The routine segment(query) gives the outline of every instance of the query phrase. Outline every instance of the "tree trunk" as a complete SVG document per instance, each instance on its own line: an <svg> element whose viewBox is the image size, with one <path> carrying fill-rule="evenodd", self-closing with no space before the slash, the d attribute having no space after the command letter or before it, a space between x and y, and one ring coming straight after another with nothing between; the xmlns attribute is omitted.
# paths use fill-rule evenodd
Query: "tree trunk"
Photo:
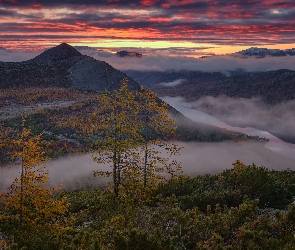
<svg viewBox="0 0 295 250"><path fill-rule="evenodd" d="M21 167L21 171L20 188L20 200L19 217L19 225L20 229L22 227L23 215L23 179L24 171L24 167L23 158L22 160Z"/></svg>
<svg viewBox="0 0 295 250"><path fill-rule="evenodd" d="M116 157L116 152L114 152L113 159L113 177L114 193L115 197L118 197L118 183L117 168L118 168L116 160L117 156Z"/></svg>
<svg viewBox="0 0 295 250"><path fill-rule="evenodd" d="M145 144L145 148L144 163L144 171L143 175L144 177L144 188L146 188L147 180L147 166L148 154L147 143Z"/></svg>

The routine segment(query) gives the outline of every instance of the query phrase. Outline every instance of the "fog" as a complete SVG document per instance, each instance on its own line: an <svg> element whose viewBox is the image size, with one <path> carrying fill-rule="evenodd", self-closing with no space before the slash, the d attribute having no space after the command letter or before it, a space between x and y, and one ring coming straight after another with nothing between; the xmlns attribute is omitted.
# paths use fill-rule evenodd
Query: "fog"
<svg viewBox="0 0 295 250"><path fill-rule="evenodd" d="M231 126L224 122L218 119L196 109L195 102L186 102L183 98L179 97L161 97L161 99L168 103L173 107L179 111L186 116L195 121L204 123L227 129L227 130L241 132L248 135L257 136L264 138L269 139L269 142L265 144L265 147L273 152L274 152L294 161L295 161L295 144L288 143L283 141L272 134L266 131L257 129L252 127L235 127ZM259 110L259 106L254 105L253 109ZM295 162L293 162L294 167L295 166ZM290 121L290 126L292 125ZM290 114L291 112L289 108ZM287 112L287 110L284 111Z"/></svg>
<svg viewBox="0 0 295 250"><path fill-rule="evenodd" d="M19 62L28 60L33 58L37 56L43 52L43 50L41 51L36 51L18 50L4 50L0 49L0 61L5 62Z"/></svg>
<svg viewBox="0 0 295 250"><path fill-rule="evenodd" d="M100 177L94 177L93 171L99 169L110 170L109 165L99 165L93 161L92 154L79 154L63 157L58 159L50 160L44 164L49 171L49 187L55 187L61 184L63 188L79 188L87 186L97 186L104 185L108 180ZM2 192L8 188L12 183L15 178L20 176L21 166L19 165L9 165L11 166L4 167L0 169L1 182L0 183L0 192Z"/></svg>
<svg viewBox="0 0 295 250"><path fill-rule="evenodd" d="M255 57L249 57L246 59L239 56L215 56L204 58L182 57L175 57L160 55L145 56L141 59L137 58L120 58L115 55L111 57L103 57L95 51L82 51L80 52L93 57L96 59L105 61L117 69L122 70L135 70L154 71L177 70L186 70L210 72L222 72L227 73L228 71L241 70L241 69L249 72L256 71L265 71L281 69L286 69L295 70L295 56L275 57L268 57L256 59Z"/></svg>
<svg viewBox="0 0 295 250"><path fill-rule="evenodd" d="M254 57L243 58L240 56L215 56L204 58L185 57L181 56L174 57L163 54L148 54L141 58L125 58L119 57L115 54L106 51L84 50L80 50L82 54L90 56L98 60L105 61L117 69L122 70L144 70L149 71L154 70L154 71L177 70L191 70L209 72L221 72L228 73L228 71L236 70L255 71L265 71L281 69L286 69L295 70L295 56L275 57L266 57L257 59ZM44 51L23 51L17 50L13 51L7 50L0 50L0 61L9 62L17 62L31 59Z"/></svg>
<svg viewBox="0 0 295 250"><path fill-rule="evenodd" d="M161 97L164 100L188 117L193 120L252 135L256 135L270 139L269 143L257 142L235 142L203 143L197 142L193 143L175 142L181 147L185 147L181 151L179 156L175 156L174 159L181 163L185 174L192 176L208 173L219 173L225 169L231 168L233 163L238 159L249 165L253 163L259 166L263 166L272 169L280 170L289 168L295 171L295 145L284 142L267 132L248 127L244 128L230 126L223 122L205 113L201 112L195 109L207 102L221 110L222 104L234 114L241 112L245 112L245 120L249 116L250 119L251 114L242 110L248 108L257 112L256 116L258 117L260 112L265 111L269 111L266 106L261 105L260 100L256 99L248 100L238 100L227 98L220 98L206 99L195 102L186 102L182 97ZM107 180L93 176L93 171L99 169L106 170L110 170L111 164L103 165L99 165L93 161L91 154L79 154L65 157L47 162L46 165L50 173L49 187L53 187L63 183L63 188L78 188L88 186L94 186L105 185ZM20 166L10 166L0 170L1 181L0 184L0 192L4 192L12 183L15 178L20 176ZM281 107L277 105L276 109L279 114L293 107L291 103ZM243 120L243 115L241 114L239 119Z"/></svg>
<svg viewBox="0 0 295 250"><path fill-rule="evenodd" d="M184 173L194 177L199 174L212 173L219 173L226 169L232 168L232 163L238 159L248 165L254 163L259 166L263 166L272 169L280 170L289 168L295 171L295 162L287 158L264 147L263 143L255 142L251 143L247 142L242 143L232 142L208 143L190 143L176 142L180 147L184 147L179 156L175 156L174 159L181 163ZM49 187L53 187L63 183L63 188L79 188L87 186L100 186L106 184L107 179L94 177L92 171L100 169L103 170L111 170L111 164L99 165L93 161L91 153L82 155L69 156L47 162L46 165L50 173ZM12 167L0 169L1 177L0 192L4 192L12 183L15 178L20 176L20 166Z"/></svg>
<svg viewBox="0 0 295 250"><path fill-rule="evenodd" d="M173 87L181 84L187 80L184 79L177 79L177 80L170 82L162 82L158 84L166 87Z"/></svg>
<svg viewBox="0 0 295 250"><path fill-rule="evenodd" d="M238 159L249 165L253 163L259 166L263 166L269 169L281 170L289 168L295 171L295 145L284 142L267 132L248 127L244 128L230 126L223 122L205 113L195 110L199 107L208 102L219 110L223 115L221 106L225 106L233 114L238 115L238 113L243 111L245 115L241 113L238 119L247 121L252 117L258 117L261 112L269 112L269 118L273 114L267 107L262 105L259 99L246 100L242 99L221 98L205 99L195 102L186 102L182 97L162 97L162 99L191 119L197 121L213 125L231 130L238 131L251 135L256 135L270 139L269 143L257 142L233 142L203 143L197 142L193 143L175 142L181 147L185 147L181 151L180 155L173 158L181 163L185 174L192 176L208 173L218 173L224 170L232 167L232 163ZM107 180L93 176L93 171L98 169L105 170L110 170L111 164L103 165L99 165L93 161L91 154L83 154L69 156L47 162L47 166L50 172L50 188L63 183L63 188L78 188L86 186L92 186L105 185ZM0 191L5 191L10 186L14 179L20 175L20 166L5 168L0 170L1 180L0 187ZM283 116L287 114L287 110L294 108L292 103L282 107L278 106L274 109ZM254 109L257 114L254 115ZM247 111L248 108L252 111Z"/></svg>
<svg viewBox="0 0 295 250"><path fill-rule="evenodd" d="M173 104L180 106L205 112L232 126L262 128L270 132L288 136L295 138L295 132L294 128L295 120L295 100L290 101L271 106L266 104L258 98L247 99L243 98L233 98L224 96L222 97L210 97L201 98L193 102L186 102L181 98L170 98L169 101Z"/></svg>

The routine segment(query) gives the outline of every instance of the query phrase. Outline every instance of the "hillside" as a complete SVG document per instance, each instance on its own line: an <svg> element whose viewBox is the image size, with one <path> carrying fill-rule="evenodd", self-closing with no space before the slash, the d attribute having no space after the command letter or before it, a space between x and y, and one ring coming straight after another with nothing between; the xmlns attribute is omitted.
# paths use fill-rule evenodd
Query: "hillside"
<svg viewBox="0 0 295 250"><path fill-rule="evenodd" d="M13 131L16 131L21 125L20 115L27 115L27 125L31 126L34 133L45 132L44 138L47 142L51 142L51 146L48 148L49 152L53 156L79 151L86 151L90 150L93 138L89 138L79 135L75 129L60 125L60 121L86 114L93 111L93 108L98 105L93 101L93 96L103 92L106 90L112 91L119 88L122 80L127 78L128 82L128 88L131 90L140 90L140 85L120 71L115 69L105 62L96 60L91 57L82 55L75 49L65 43L44 52L38 56L28 61L17 63L0 63L0 105L1 123L0 138L4 139L8 136L13 136ZM220 141L233 139L233 133L210 125L194 122L187 118L170 106L170 111L176 120L176 124L178 128L176 136L178 140L195 141ZM1 151L2 161L6 162L8 152Z"/></svg>
<svg viewBox="0 0 295 250"><path fill-rule="evenodd" d="M137 88L139 85L120 71L115 69L105 62L96 60L91 57L83 55L70 45L66 44L61 44L45 51L38 56L30 60L22 62L6 63L8 62L0 62L0 88L21 87L69 87L73 89L97 91L98 92L102 92L106 89L110 90L119 88L121 79L128 78L130 88Z"/></svg>

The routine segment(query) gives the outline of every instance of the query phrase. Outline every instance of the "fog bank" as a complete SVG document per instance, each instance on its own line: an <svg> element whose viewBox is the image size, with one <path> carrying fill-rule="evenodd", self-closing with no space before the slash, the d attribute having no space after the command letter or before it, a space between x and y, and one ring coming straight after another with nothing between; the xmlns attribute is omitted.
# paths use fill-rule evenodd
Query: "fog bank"
<svg viewBox="0 0 295 250"><path fill-rule="evenodd" d="M105 61L117 69L122 70L139 70L154 71L177 70L186 70L210 72L225 72L236 70L244 70L249 72L256 71L265 71L283 69L295 70L295 56L273 57L269 56L262 58L249 57L246 59L239 56L226 55L224 56L215 56L204 58L198 58L178 56L171 56L163 54L148 54L141 58L129 58L119 57L115 54L105 51L89 50L79 50L82 54L90 56L98 60ZM0 61L9 62L19 62L31 59L38 55L44 51L25 51L17 50L13 51L7 50L0 50Z"/></svg>
<svg viewBox="0 0 295 250"><path fill-rule="evenodd" d="M270 140L269 142L265 144L265 147L290 159L293 159L295 162L295 144L288 143L281 140L272 134L266 131L257 129L252 127L235 127L231 126L220 120L205 113L195 109L195 102L187 102L181 97L161 97L162 100L166 101L170 105L191 119L195 121L204 123L212 125L229 130L234 131L241 132L248 135L257 136L266 138ZM254 104L253 109L259 111L259 105L255 106ZM290 122L289 125L292 126L292 122ZM291 120L294 116L292 114ZM224 111L225 113L230 111ZM269 121L271 122L271 118Z"/></svg>
<svg viewBox="0 0 295 250"><path fill-rule="evenodd" d="M248 99L244 98L233 98L224 96L216 97L207 96L192 102L186 102L182 97L171 98L167 97L165 100L173 106L174 105L204 112L211 115L232 126L243 127L253 127L262 129L267 131L284 135L287 138L295 138L295 132L294 128L295 120L295 100L285 102L275 105L266 105L261 99L257 98ZM218 126L220 125L216 119L213 123Z"/></svg>
<svg viewBox="0 0 295 250"><path fill-rule="evenodd" d="M226 169L232 168L232 163L238 159L249 165L254 163L258 166L263 166L269 169L281 170L289 168L295 171L295 161L285 157L268 149L264 148L264 144L259 142L245 142L241 143L233 142L207 143L190 143L176 142L181 147L185 147L181 151L179 156L175 156L174 159L181 163L184 173L193 176L201 174L212 173L214 174L219 173ZM64 188L79 188L87 186L97 186L104 185L107 180L99 177L94 177L92 171L100 169L103 170L110 170L111 164L99 165L93 161L91 154L84 154L64 157L60 159L48 161L46 165L50 173L49 187L53 187L62 183ZM1 179L0 188L0 192L4 192L12 183L15 178L20 176L20 166L0 169Z"/></svg>

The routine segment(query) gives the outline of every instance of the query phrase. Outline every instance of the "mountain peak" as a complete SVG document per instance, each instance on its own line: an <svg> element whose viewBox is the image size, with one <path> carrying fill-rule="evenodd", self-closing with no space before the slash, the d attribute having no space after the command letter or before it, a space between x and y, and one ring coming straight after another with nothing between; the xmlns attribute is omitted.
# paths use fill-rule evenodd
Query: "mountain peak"
<svg viewBox="0 0 295 250"><path fill-rule="evenodd" d="M36 60L47 63L54 61L67 59L71 57L80 56L82 56L82 54L75 49L75 48L70 45L66 43L61 43L61 44L52 48L48 49L42 53L38 56L33 59Z"/></svg>

